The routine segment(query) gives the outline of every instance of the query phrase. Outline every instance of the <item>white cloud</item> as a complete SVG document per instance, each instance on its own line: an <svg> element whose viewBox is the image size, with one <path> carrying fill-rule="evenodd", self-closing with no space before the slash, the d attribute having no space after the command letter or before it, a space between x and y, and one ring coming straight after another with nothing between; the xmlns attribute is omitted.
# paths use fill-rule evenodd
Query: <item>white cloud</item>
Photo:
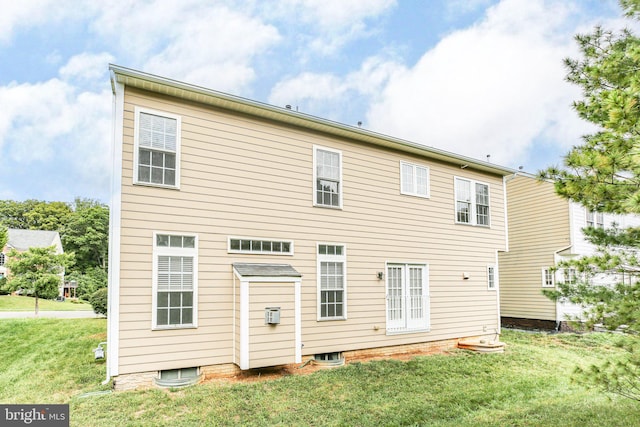
<svg viewBox="0 0 640 427"><path fill-rule="evenodd" d="M85 52L71 58L59 71L61 77L66 80L75 79L84 81L97 80L106 75L108 64L114 60L114 56L106 52L95 54Z"/></svg>
<svg viewBox="0 0 640 427"><path fill-rule="evenodd" d="M490 153L492 161L511 166L524 162L527 151L538 137L544 136L558 138L557 143L567 147L576 143L579 136L587 130L570 107L571 100L579 98L579 90L564 81L566 72L561 59L575 53L572 29L568 26L570 11L564 3L538 0L504 0L497 5L489 9L484 19L473 27L452 33L441 40L436 47L426 53L413 68L393 75L378 102L374 103L367 114L369 126L379 131L409 139L417 142L482 159Z"/></svg>
<svg viewBox="0 0 640 427"><path fill-rule="evenodd" d="M445 5L446 9L446 12L450 19L458 16L468 14L474 12L491 4L493 0L448 0Z"/></svg>
<svg viewBox="0 0 640 427"><path fill-rule="evenodd" d="M272 10L266 13L284 20L287 26L293 25L296 29L295 37L303 41L299 54L304 59L312 54L329 55L335 54L349 42L369 35L376 30L366 25L366 21L380 16L395 6L397 2L396 0L297 0L283 0L275 4L269 3L268 7Z"/></svg>
<svg viewBox="0 0 640 427"><path fill-rule="evenodd" d="M376 16L392 7L396 4L396 0L352 0L348 1L342 0L282 0L281 6L291 11L295 11L297 16L302 22L316 26L324 30L338 30L351 27L355 25L360 25L364 19Z"/></svg>
<svg viewBox="0 0 640 427"><path fill-rule="evenodd" d="M54 186L63 178L75 182L78 187L87 190L89 196L106 199L110 172L109 165L111 94L107 84L103 91L95 92L80 89L64 79L53 78L39 83L14 83L0 88L0 103L3 107L3 113L0 117L0 147L7 165L19 168L21 172L31 171L31 179L37 178L41 193L60 194L65 190ZM72 61L61 69L73 69Z"/></svg>
<svg viewBox="0 0 640 427"><path fill-rule="evenodd" d="M62 7L59 1L55 0L24 0L22 1L6 1L2 2L2 9L0 13L0 43L7 43L12 40L16 31L21 28L30 28L39 26L45 24L59 23L65 20L74 19L82 16L85 10L78 1L66 2Z"/></svg>
<svg viewBox="0 0 640 427"><path fill-rule="evenodd" d="M230 92L243 92L256 77L252 62L258 55L266 55L271 47L280 41L280 36L276 28L261 21L240 8L233 9L224 5L192 0L179 2L155 1L133 2L115 7L101 7L98 18L92 24L93 30L105 37L117 40L124 57L129 56L134 63L128 65L141 68L148 72Z"/></svg>
<svg viewBox="0 0 640 427"><path fill-rule="evenodd" d="M275 105L283 106L288 104L301 107L302 111L309 112L316 115L327 116L337 119L331 111L344 111L346 103L352 102L352 95L375 98L390 78L404 70L401 65L391 60L381 57L370 57L365 60L359 70L350 73L343 77L329 73L317 73L305 72L297 76L282 80L274 86L269 98L269 102Z"/></svg>

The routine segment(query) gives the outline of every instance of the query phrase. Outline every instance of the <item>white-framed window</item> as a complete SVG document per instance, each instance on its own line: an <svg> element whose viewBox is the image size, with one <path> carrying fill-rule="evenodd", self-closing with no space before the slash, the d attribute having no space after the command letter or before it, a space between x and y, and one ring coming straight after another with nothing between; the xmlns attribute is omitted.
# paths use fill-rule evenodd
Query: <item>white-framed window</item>
<svg viewBox="0 0 640 427"><path fill-rule="evenodd" d="M181 120L179 116L163 112L156 111L136 106L135 110L134 151L134 183L172 188L179 188L180 176L180 162Z"/></svg>
<svg viewBox="0 0 640 427"><path fill-rule="evenodd" d="M586 211L586 223L587 227L604 228L604 217L602 212L588 211Z"/></svg>
<svg viewBox="0 0 640 427"><path fill-rule="evenodd" d="M487 281L488 289L491 290L496 290L497 288L497 273L496 275L497 270L495 265L488 265L487 268Z"/></svg>
<svg viewBox="0 0 640 427"><path fill-rule="evenodd" d="M228 253L234 253L257 254L288 255L293 255L294 251L294 245L293 241L277 240L256 238L228 237Z"/></svg>
<svg viewBox="0 0 640 427"><path fill-rule="evenodd" d="M425 166L410 163L402 161L400 161L401 193L402 194L428 198L430 197L429 180L429 168Z"/></svg>
<svg viewBox="0 0 640 427"><path fill-rule="evenodd" d="M455 221L458 223L481 226L490 226L490 206L489 185L485 183L475 181L456 177L455 180L455 197L456 205L455 209L456 213Z"/></svg>
<svg viewBox="0 0 640 427"><path fill-rule="evenodd" d="M318 316L318 320L331 320L346 319L347 315L346 296L347 281L346 278L346 246L341 244L319 243L317 246L317 270L318 280L317 284Z"/></svg>
<svg viewBox="0 0 640 427"><path fill-rule="evenodd" d="M314 186L314 206L338 208L342 208L342 152L338 150L313 145L313 158L314 168L313 172Z"/></svg>
<svg viewBox="0 0 640 427"><path fill-rule="evenodd" d="M386 327L387 333L397 333L423 331L429 330L430 322L428 264L417 264L387 263L386 286Z"/></svg>
<svg viewBox="0 0 640 427"><path fill-rule="evenodd" d="M552 269L548 268L543 268L542 271L542 287L555 287L555 277L554 272Z"/></svg>
<svg viewBox="0 0 640 427"><path fill-rule="evenodd" d="M563 283L568 284L575 284L577 280L577 273L575 268L570 267L568 268L563 268L562 271Z"/></svg>
<svg viewBox="0 0 640 427"><path fill-rule="evenodd" d="M183 327L197 327L198 248L198 240L197 235L154 232L153 265L153 329L178 328Z"/></svg>

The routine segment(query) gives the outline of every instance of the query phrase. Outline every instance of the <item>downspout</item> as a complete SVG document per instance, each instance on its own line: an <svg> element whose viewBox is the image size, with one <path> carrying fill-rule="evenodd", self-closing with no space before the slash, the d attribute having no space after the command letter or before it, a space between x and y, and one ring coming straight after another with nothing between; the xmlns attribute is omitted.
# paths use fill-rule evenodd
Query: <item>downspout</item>
<svg viewBox="0 0 640 427"><path fill-rule="evenodd" d="M108 282L107 331L106 379L101 384L106 385L113 376L118 376L119 342L119 297L120 275L121 188L122 180L122 157L123 135L124 105L124 85L116 81L115 77L112 72L111 81L113 95L112 116L112 145L111 155L112 165L111 188L109 218Z"/></svg>
<svg viewBox="0 0 640 427"><path fill-rule="evenodd" d="M568 246L554 251L554 266L557 265L558 261L561 257L560 253L570 249L573 247L573 243ZM559 332L561 325L561 321L558 317L558 302L556 302L556 323L555 332ZM555 287L555 279L554 281L554 289ZM570 219L572 215L570 212Z"/></svg>

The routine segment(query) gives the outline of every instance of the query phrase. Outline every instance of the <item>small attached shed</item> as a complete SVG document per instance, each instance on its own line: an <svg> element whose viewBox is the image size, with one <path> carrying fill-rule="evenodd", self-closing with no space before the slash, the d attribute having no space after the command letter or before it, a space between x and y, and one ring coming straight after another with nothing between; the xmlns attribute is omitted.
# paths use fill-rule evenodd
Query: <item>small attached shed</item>
<svg viewBox="0 0 640 427"><path fill-rule="evenodd" d="M288 264L233 263L234 281L234 361L242 370L302 362L301 321L301 274Z"/></svg>

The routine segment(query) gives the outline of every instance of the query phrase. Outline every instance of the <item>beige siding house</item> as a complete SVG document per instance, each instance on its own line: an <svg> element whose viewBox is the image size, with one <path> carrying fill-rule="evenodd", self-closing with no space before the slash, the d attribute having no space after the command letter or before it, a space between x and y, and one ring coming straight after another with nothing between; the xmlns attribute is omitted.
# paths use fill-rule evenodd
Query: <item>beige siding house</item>
<svg viewBox="0 0 640 427"><path fill-rule="evenodd" d="M507 250L504 178L513 170L354 127L112 65L114 157L111 216L107 375L115 378L116 388L127 388L249 369L302 362L312 358L385 354L456 346L460 338L494 337L500 325L497 261L498 252Z"/></svg>
<svg viewBox="0 0 640 427"><path fill-rule="evenodd" d="M541 290L555 288L556 282L575 279L575 271L552 270L559 262L594 253L595 247L585 240L582 229L588 226L609 227L614 223L623 228L640 225L640 218L632 215L615 215L590 212L580 205L569 201L557 195L552 182L539 180L534 176L524 173L519 173L506 179L507 205L509 232L509 251L499 254L501 316L503 326L548 329L560 329L566 326L566 321L580 316L581 310L575 305L554 302L544 296ZM610 282L613 277L601 276L593 279L603 284Z"/></svg>

